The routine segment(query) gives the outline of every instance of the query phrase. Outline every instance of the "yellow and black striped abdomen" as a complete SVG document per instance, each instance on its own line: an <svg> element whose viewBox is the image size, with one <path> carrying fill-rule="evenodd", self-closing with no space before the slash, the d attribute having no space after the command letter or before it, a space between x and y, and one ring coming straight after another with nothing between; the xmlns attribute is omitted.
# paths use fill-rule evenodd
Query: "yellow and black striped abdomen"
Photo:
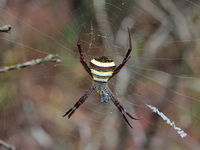
<svg viewBox="0 0 200 150"><path fill-rule="evenodd" d="M107 82L112 75L114 70L116 66L113 60L109 60L107 57L103 56L101 57L95 58L90 61L90 68L93 78L94 81L103 82Z"/></svg>

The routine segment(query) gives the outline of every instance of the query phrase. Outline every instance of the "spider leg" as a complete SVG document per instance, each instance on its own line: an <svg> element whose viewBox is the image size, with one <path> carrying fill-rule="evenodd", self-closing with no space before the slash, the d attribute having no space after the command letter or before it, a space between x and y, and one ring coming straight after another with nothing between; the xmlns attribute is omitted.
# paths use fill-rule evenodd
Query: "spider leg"
<svg viewBox="0 0 200 150"><path fill-rule="evenodd" d="M132 119L134 120L138 120L142 119L142 117L138 118L133 117L130 113L126 112L128 111L122 107L124 112Z"/></svg>
<svg viewBox="0 0 200 150"><path fill-rule="evenodd" d="M124 119L128 125L132 128L133 128L130 124L128 120L125 115L125 114L128 115L131 119L138 120L142 118L136 118L129 114L126 109L123 108L123 107L115 97L112 97L111 99L115 105L119 110L121 112Z"/></svg>
<svg viewBox="0 0 200 150"><path fill-rule="evenodd" d="M132 128L133 128L126 117L125 116L124 114L122 115L127 124Z"/></svg>
<svg viewBox="0 0 200 150"><path fill-rule="evenodd" d="M80 42L80 36L77 43L77 46L79 51L80 57L80 61L85 70L86 70L91 77L92 77L92 74L89 67L85 61L82 53L82 50Z"/></svg>
<svg viewBox="0 0 200 150"><path fill-rule="evenodd" d="M128 27L128 34L129 38L128 36L129 42L129 48L127 52L125 57L124 58L122 62L114 71L112 75L109 80L117 74L124 66L130 58L130 54L132 50L131 37L130 29Z"/></svg>
<svg viewBox="0 0 200 150"><path fill-rule="evenodd" d="M107 91L110 97L110 98L115 105L121 113L124 119L128 125L132 128L133 128L129 122L125 115L128 115L131 119L135 120L139 120L142 118L140 117L141 118L136 118L131 115L131 114L127 112L127 110L123 108L123 107L120 103L114 96L113 94L108 87L106 87L106 91Z"/></svg>
<svg viewBox="0 0 200 150"><path fill-rule="evenodd" d="M85 102L85 101L90 95L95 88L93 85L80 99L76 102L74 106L67 111L63 116L64 117L68 115L68 118L70 118L73 113L74 113L77 108L79 108L79 106Z"/></svg>

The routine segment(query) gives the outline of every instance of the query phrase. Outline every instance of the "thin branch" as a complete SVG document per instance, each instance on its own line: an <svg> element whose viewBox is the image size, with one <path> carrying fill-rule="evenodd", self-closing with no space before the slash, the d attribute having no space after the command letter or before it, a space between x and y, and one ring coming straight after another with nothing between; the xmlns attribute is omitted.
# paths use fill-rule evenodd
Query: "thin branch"
<svg viewBox="0 0 200 150"><path fill-rule="evenodd" d="M11 29L12 28L11 25L5 25L1 27L0 28L0 32L4 32L9 33L9 32Z"/></svg>
<svg viewBox="0 0 200 150"><path fill-rule="evenodd" d="M10 145L7 143L1 140L0 141L0 146L1 146L8 150L15 150L15 146L14 148L12 145Z"/></svg>
<svg viewBox="0 0 200 150"><path fill-rule="evenodd" d="M25 68L30 66L34 66L47 62L60 62L60 59L59 59L57 54L50 54L45 57L40 59L36 59L34 60L28 61L24 63L10 66L5 66L7 67L0 68L0 73L4 73L9 71L14 70Z"/></svg>

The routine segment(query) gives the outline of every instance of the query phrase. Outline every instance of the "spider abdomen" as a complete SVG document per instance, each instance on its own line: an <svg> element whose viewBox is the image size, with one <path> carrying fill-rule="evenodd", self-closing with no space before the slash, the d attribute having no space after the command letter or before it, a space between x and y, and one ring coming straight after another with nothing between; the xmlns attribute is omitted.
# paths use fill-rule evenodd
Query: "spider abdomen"
<svg viewBox="0 0 200 150"><path fill-rule="evenodd" d="M94 81L103 82L107 82L112 75L114 70L116 66L113 60L111 60L104 56L96 58L95 58L90 61L90 68L93 78Z"/></svg>

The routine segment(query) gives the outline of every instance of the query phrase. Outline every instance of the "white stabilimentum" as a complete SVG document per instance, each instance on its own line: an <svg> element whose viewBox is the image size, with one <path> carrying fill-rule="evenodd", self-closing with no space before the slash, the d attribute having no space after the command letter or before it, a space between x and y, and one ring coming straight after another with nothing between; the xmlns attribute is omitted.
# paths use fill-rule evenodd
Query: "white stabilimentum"
<svg viewBox="0 0 200 150"><path fill-rule="evenodd" d="M150 105L146 104L154 113L158 114L161 118L167 122L167 124L168 124L174 128L178 133L181 137L182 138L186 137L187 135L188 134L184 132L181 128L177 127L176 126L174 122L175 121L172 121L166 116L155 107L154 107Z"/></svg>

